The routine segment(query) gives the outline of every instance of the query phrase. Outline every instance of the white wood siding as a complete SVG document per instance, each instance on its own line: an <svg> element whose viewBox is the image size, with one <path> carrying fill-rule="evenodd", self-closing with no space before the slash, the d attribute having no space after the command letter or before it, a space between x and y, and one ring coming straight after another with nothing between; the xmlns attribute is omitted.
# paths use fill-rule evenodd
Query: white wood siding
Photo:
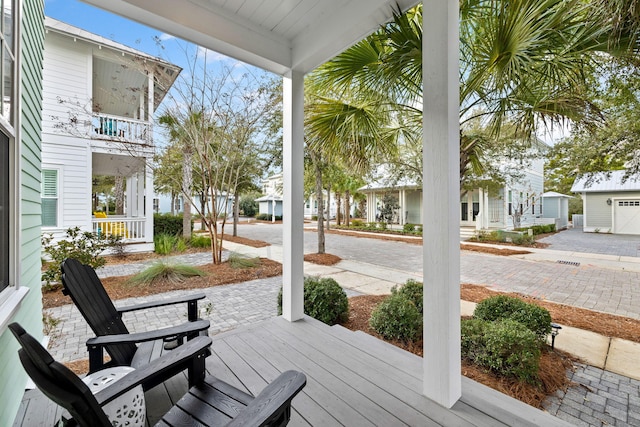
<svg viewBox="0 0 640 427"><path fill-rule="evenodd" d="M44 141L42 149L43 169L56 168L60 170L59 189L60 218L58 220L58 226L55 230L49 229L43 229L44 232L54 232L55 237L62 236L67 228L77 226L87 230L91 230L91 172L90 168L91 162L91 153L88 140L84 140L77 138L70 138L49 136L48 140Z"/></svg>
<svg viewBox="0 0 640 427"><path fill-rule="evenodd" d="M53 128L56 124L68 122L70 111L74 114L80 114L80 124L90 118L91 108L91 74L92 52L89 46L81 42L75 42L50 31L46 35L45 43L43 81L43 134L61 134L60 130ZM86 134L86 130L78 128L75 135ZM70 101L80 105L74 106L70 105Z"/></svg>
<svg viewBox="0 0 640 427"><path fill-rule="evenodd" d="M596 229L601 232L610 232L612 225L612 209L610 205L607 205L606 200L611 197L611 193L585 193L584 198L585 220L584 227L584 231L595 231Z"/></svg>
<svg viewBox="0 0 640 427"><path fill-rule="evenodd" d="M640 198L640 192L603 192L591 193L589 192L583 193L584 205L584 231L589 232L613 232L613 203L610 205L607 204L607 199L611 199L614 203L618 199L635 199Z"/></svg>

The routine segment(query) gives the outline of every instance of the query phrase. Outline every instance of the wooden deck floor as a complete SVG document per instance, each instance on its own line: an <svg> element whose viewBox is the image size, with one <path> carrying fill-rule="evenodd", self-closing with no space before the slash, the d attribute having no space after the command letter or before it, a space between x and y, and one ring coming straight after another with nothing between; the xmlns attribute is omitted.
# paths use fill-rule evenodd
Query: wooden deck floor
<svg viewBox="0 0 640 427"><path fill-rule="evenodd" d="M255 395L281 372L288 369L302 370L308 377L307 387L293 400L292 426L567 426L563 421L463 377L463 398L451 409L444 408L422 396L422 359L361 332L352 332L338 326L330 327L310 318L292 324L281 318L274 318L263 322L215 336L213 344L213 355L206 361L209 372L235 386ZM185 375L170 380L148 392L146 396L148 421L152 425L187 390ZM48 426L61 412L47 402L35 389L26 393L15 426Z"/></svg>

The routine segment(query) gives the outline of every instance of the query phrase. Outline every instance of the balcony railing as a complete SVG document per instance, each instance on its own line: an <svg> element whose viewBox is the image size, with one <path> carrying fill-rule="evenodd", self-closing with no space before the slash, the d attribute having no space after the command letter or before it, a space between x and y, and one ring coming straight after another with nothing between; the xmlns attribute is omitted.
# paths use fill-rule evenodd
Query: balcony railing
<svg viewBox="0 0 640 427"><path fill-rule="evenodd" d="M143 144L147 145L151 143L151 132L149 122L102 114L93 114L92 119L93 137L98 139L115 140Z"/></svg>
<svg viewBox="0 0 640 427"><path fill-rule="evenodd" d="M121 236L123 240L128 243L135 242L145 242L145 230L146 218L144 217L131 218L116 216L110 216L107 218L92 218L92 229L94 233L104 236L108 236L112 235Z"/></svg>

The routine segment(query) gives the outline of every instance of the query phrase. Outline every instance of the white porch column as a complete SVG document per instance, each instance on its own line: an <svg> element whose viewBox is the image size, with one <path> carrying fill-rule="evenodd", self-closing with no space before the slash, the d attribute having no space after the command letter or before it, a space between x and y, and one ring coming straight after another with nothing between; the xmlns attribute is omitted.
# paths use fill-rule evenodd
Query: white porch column
<svg viewBox="0 0 640 427"><path fill-rule="evenodd" d="M149 243L153 243L153 226L154 222L153 209L153 199L154 195L153 188L153 171L151 167L145 165L145 174L146 178L145 189L145 206L144 211L145 219L144 232L144 236L145 242Z"/></svg>
<svg viewBox="0 0 640 427"><path fill-rule="evenodd" d="M479 212L478 216L476 219L476 230L479 230L484 229L485 215L484 195L484 191L483 187L478 189L478 194Z"/></svg>
<svg viewBox="0 0 640 427"><path fill-rule="evenodd" d="M424 278L424 344L423 385L424 395L449 409L461 397L460 310L459 196L459 130L458 11L459 5L457 0L426 0L424 4L423 25L423 128L424 248L423 262Z"/></svg>
<svg viewBox="0 0 640 427"><path fill-rule="evenodd" d="M406 191L407 190L404 189L400 190L400 212L399 225L404 226L405 222L406 202Z"/></svg>
<svg viewBox="0 0 640 427"><path fill-rule="evenodd" d="M139 217L143 216L144 208L145 183L145 175L144 171L141 171L136 174L137 186L137 201L136 199L137 205L137 212L136 216Z"/></svg>
<svg viewBox="0 0 640 427"><path fill-rule="evenodd" d="M283 317L290 321L300 320L304 315L303 298L303 254L304 250L303 233L304 209L303 189L304 113L304 73L292 70L290 76L283 77L283 251Z"/></svg>
<svg viewBox="0 0 640 427"><path fill-rule="evenodd" d="M136 214L136 204L134 196L135 181L133 176L126 177L125 205L125 212L127 217L134 217Z"/></svg>

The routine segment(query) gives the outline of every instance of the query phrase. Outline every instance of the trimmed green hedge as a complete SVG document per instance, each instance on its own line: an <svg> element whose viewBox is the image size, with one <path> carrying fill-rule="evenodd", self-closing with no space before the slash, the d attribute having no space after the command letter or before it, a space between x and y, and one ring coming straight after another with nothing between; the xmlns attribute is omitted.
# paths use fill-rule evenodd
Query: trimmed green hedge
<svg viewBox="0 0 640 427"><path fill-rule="evenodd" d="M346 294L342 288L334 279L330 278L304 277L304 310L306 314L329 325L332 325L345 322L348 318L349 308L348 299ZM278 314L282 315L282 287L278 296Z"/></svg>
<svg viewBox="0 0 640 427"><path fill-rule="evenodd" d="M540 343L535 333L519 322L509 319L505 319L491 322L477 319L470 319L461 321L462 343L461 347L462 357L478 365L489 369L503 376L510 376L535 385L539 380L538 376L540 356L541 356Z"/></svg>
<svg viewBox="0 0 640 427"><path fill-rule="evenodd" d="M154 235L163 234L175 235L175 236L183 234L183 215L173 215L166 213L168 214L154 214ZM191 228L193 231L193 219L191 222Z"/></svg>
<svg viewBox="0 0 640 427"><path fill-rule="evenodd" d="M536 305L527 303L518 298L502 295L498 295L484 300L477 304L474 313L474 317L481 320L494 321L506 319L510 319L522 323L530 330L535 333L539 340L544 341L551 330L551 317L549 311Z"/></svg>
<svg viewBox="0 0 640 427"><path fill-rule="evenodd" d="M379 304L372 313L369 322L370 326L378 333L386 339L396 339L406 341L414 341L422 336L423 318L420 312L414 303L405 295L398 292L395 292Z"/></svg>

